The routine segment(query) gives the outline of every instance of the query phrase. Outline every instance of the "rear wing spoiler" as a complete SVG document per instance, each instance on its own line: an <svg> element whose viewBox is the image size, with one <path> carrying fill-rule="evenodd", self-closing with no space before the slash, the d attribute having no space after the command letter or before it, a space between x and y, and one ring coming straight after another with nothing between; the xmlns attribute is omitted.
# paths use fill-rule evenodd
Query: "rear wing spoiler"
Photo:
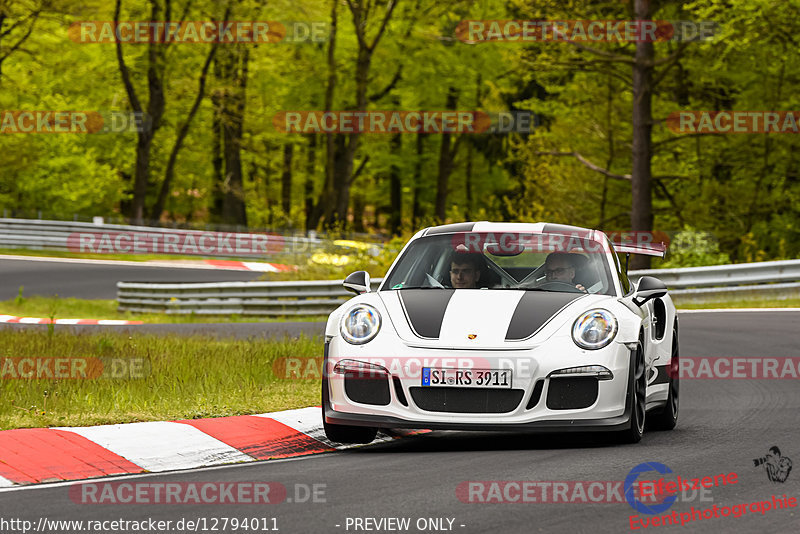
<svg viewBox="0 0 800 534"><path fill-rule="evenodd" d="M663 243L650 243L646 246L636 244L614 243L613 245L616 252L627 254L638 254L665 258L667 246Z"/></svg>

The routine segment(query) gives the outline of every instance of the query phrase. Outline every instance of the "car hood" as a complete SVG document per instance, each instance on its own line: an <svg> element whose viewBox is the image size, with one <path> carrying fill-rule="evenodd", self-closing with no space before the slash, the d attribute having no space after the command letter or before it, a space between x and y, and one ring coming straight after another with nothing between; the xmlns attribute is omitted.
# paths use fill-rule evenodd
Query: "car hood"
<svg viewBox="0 0 800 534"><path fill-rule="evenodd" d="M443 348L474 349L520 349L537 332L541 331L560 312L573 306L584 307L576 303L585 299L596 301L597 296L580 293L533 291L462 289L408 289L392 291L382 291L378 293L400 338L410 345Z"/></svg>

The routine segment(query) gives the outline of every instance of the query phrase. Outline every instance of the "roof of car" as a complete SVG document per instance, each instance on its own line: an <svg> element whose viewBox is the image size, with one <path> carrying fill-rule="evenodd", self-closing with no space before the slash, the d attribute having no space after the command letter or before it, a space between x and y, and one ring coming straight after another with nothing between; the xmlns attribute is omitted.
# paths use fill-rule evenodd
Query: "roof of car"
<svg viewBox="0 0 800 534"><path fill-rule="evenodd" d="M430 235L467 232L515 232L540 233L569 234L574 235L587 236L596 230L568 225L539 222L534 223L502 222L476 221L478 222L466 222L450 224L426 228L422 235Z"/></svg>

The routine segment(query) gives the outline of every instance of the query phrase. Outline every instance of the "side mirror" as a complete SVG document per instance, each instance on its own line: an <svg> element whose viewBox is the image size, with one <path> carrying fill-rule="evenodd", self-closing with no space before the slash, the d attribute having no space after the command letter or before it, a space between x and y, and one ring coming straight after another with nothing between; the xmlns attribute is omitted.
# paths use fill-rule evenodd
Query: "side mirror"
<svg viewBox="0 0 800 534"><path fill-rule="evenodd" d="M370 275L365 271L356 271L347 276L343 283L344 288L356 294L362 294L370 291Z"/></svg>
<svg viewBox="0 0 800 534"><path fill-rule="evenodd" d="M649 300L667 295L667 287L662 281L657 278L650 276L643 276L639 281L632 300L637 306L641 306Z"/></svg>

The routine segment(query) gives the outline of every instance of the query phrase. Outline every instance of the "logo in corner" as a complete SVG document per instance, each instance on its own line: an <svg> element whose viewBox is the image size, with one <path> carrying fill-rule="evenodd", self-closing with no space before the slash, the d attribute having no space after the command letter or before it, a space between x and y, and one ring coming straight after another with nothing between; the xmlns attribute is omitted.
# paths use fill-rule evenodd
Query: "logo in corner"
<svg viewBox="0 0 800 534"><path fill-rule="evenodd" d="M766 456L754 459L753 461L755 468L763 465L766 470L768 479L772 482L777 482L782 483L786 481L792 469L792 462L790 458L781 455L780 449L776 446L772 446L769 450Z"/></svg>
<svg viewBox="0 0 800 534"><path fill-rule="evenodd" d="M638 465L629 472L624 482L624 492L626 500L634 509L643 514L655 515L665 511L671 507L678 498L675 496L671 496L665 499L662 503L650 505L646 505L638 499L635 494L635 484L640 474L652 471L662 474L672 473L672 470L667 466L658 462L646 462Z"/></svg>

